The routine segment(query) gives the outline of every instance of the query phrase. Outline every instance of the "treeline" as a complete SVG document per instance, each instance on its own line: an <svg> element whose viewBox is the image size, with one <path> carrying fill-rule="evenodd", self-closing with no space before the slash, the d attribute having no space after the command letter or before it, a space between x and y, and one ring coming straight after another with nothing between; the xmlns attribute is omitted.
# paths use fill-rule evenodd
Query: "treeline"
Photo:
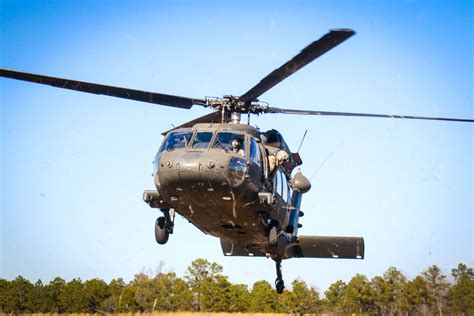
<svg viewBox="0 0 474 316"><path fill-rule="evenodd" d="M206 312L231 312L316 314L326 312L341 314L362 313L385 315L403 314L420 315L448 313L462 315L474 315L474 275L472 269L463 264L452 270L454 283L448 282L446 277L435 264L410 281L397 268L391 267L381 276L376 276L370 280L365 276L357 273L347 284L340 280L332 284L324 293L323 299L318 291L301 280L293 281L290 289L279 296L268 281L256 281L250 289L244 284L232 284L224 274L222 266L203 259L198 259L192 262L182 279L172 272L165 273L159 272L152 276L142 273L136 275L132 281L126 283L120 278L107 283L99 279L84 280L74 279L68 282L58 277L45 286L40 280L33 284L20 276L11 281L0 279L0 313L102 313L199 311Z"/></svg>

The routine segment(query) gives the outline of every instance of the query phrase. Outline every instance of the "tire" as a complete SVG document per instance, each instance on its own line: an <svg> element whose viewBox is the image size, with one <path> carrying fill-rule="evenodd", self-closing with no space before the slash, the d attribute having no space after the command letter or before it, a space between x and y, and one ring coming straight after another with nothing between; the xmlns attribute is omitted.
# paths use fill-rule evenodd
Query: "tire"
<svg viewBox="0 0 474 316"><path fill-rule="evenodd" d="M276 283L276 290L278 294L282 294L284 290L285 286L284 285L284 281L282 280L278 280Z"/></svg>
<svg viewBox="0 0 474 316"><path fill-rule="evenodd" d="M166 221L165 217L160 217L156 219L155 228L155 238L158 244L159 244L163 245L167 243L169 237L169 233L167 229L166 228Z"/></svg>

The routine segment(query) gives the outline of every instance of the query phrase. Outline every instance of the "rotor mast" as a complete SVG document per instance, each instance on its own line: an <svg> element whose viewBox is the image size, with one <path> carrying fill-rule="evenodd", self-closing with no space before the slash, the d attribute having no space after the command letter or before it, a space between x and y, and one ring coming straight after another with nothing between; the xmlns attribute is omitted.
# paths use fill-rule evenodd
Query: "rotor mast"
<svg viewBox="0 0 474 316"><path fill-rule="evenodd" d="M249 112L249 106L243 102L239 101L239 97L231 95L225 95L221 98L206 98L206 106L212 108L221 115L221 123L227 124L240 124L241 120L241 113Z"/></svg>
<svg viewBox="0 0 474 316"><path fill-rule="evenodd" d="M232 112L231 114L230 123L233 124L240 124L241 118L241 113L239 112Z"/></svg>

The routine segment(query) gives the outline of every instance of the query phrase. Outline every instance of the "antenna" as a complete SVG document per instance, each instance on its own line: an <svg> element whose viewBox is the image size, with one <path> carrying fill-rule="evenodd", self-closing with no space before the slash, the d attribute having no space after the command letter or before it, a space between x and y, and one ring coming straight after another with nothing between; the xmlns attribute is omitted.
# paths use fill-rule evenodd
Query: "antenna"
<svg viewBox="0 0 474 316"><path fill-rule="evenodd" d="M305 132L302 139L297 151L298 154L299 152L301 147L306 136L308 130L305 130Z"/></svg>
<svg viewBox="0 0 474 316"><path fill-rule="evenodd" d="M331 152L322 163L309 179L311 181L316 175L320 170L326 163L332 155L334 153L332 152Z"/></svg>

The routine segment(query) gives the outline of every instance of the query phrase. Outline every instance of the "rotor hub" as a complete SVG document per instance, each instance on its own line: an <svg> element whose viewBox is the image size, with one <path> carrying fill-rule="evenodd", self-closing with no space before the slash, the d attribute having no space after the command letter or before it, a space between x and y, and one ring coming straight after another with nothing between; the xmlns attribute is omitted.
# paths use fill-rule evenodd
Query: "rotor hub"
<svg viewBox="0 0 474 316"><path fill-rule="evenodd" d="M231 95L225 95L221 98L215 97L209 98L211 97L206 97L206 106L213 108L216 111L222 112L225 117L231 118L231 122L234 122L233 113L238 114L244 113L251 114L256 114L256 115L268 112L270 108L268 103L256 100L249 102L245 102L239 101L240 97Z"/></svg>

